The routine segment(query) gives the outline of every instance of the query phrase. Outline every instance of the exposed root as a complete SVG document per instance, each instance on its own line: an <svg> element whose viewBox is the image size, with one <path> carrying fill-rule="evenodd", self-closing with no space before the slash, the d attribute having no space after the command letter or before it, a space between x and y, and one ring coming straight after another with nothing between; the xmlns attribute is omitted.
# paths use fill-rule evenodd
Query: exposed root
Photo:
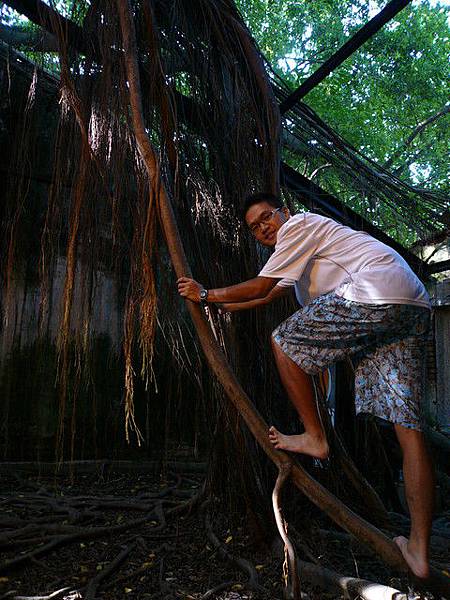
<svg viewBox="0 0 450 600"><path fill-rule="evenodd" d="M233 556L219 540L213 531L208 514L205 512L205 524L208 539L217 550L220 556L236 566L248 576L248 580L245 585L248 589L262 593L266 591L258 584L258 575L256 570L250 562L245 559Z"/></svg>
<svg viewBox="0 0 450 600"><path fill-rule="evenodd" d="M85 593L84 600L94 600L98 589L102 582L118 569L125 560L132 550L134 549L135 545L133 544L123 549L109 565L105 568L95 577L90 581L86 588Z"/></svg>
<svg viewBox="0 0 450 600"><path fill-rule="evenodd" d="M153 589L162 591L162 597L174 597L178 594L208 599L224 595L233 595L232 590L252 589L255 597L281 598L279 579L275 574L280 566L275 558L270 558L270 572L267 559L261 556L261 567L256 567L246 560L233 556L235 542L241 543L238 533L232 545L220 541L212 530L213 520L204 519L209 536L197 532L197 546L192 546L186 536L193 536L192 521L199 531L198 520L176 518L202 496L202 491L188 502L178 502L174 492L190 488L194 482L171 480L166 487L160 489L160 479L145 484L145 494L139 491L144 489L141 483L122 482L122 495L116 497L117 506L141 502L144 495L152 495L152 500L145 500L153 511L136 519L116 509L97 510L89 506L104 503L113 505L113 496L94 495L92 487L89 496L78 493L70 486L52 493L36 494L36 486L29 486L30 494L23 485L19 495L3 493L5 511L10 511L0 523L6 551L5 558L12 559L23 556L29 566L26 579L20 571L17 578L8 572L8 592L0 596L0 600L23 599L76 600L100 597L127 588L137 593ZM374 593L383 594L391 588L351 577L343 577L326 569L299 561L302 582L323 586L326 591L351 598L372 599ZM246 574L243 580L233 572L226 574L227 568L220 568L221 557ZM78 509L77 524L68 523L68 507ZM190 565L189 558L193 552L199 555L195 565L204 575ZM341 547L349 545L349 535L340 532ZM181 559L180 548L188 548L187 561ZM392 600L401 600L406 597L398 592L397 596L387 596ZM264 589L259 585L260 577L268 582ZM66 522L54 521L63 512ZM60 555L56 546L63 547L67 547ZM66 590L59 596L51 596L62 589ZM23 548L26 554L13 556ZM100 490L108 488L102 480ZM290 538L294 535L294 529L290 527ZM74 573L72 560L78 565ZM143 523L130 529L130 524ZM8 534L14 536L7 544ZM216 578L211 581L211 570ZM130 489L134 495L127 497ZM281 481L276 492L280 493ZM78 510L80 501L84 506ZM352 568L347 565L346 573Z"/></svg>
<svg viewBox="0 0 450 600"><path fill-rule="evenodd" d="M232 588L236 583L236 581L232 580L230 581L224 582L207 591L203 596L201 596L200 600L207 600L210 598L215 598L217 593Z"/></svg>
<svg viewBox="0 0 450 600"><path fill-rule="evenodd" d="M272 501L275 519L279 533L284 542L285 550L285 561L284 565L286 569L285 577L286 593L286 597L293 600L301 600L301 591L300 582L298 574L297 561L294 547L287 534L287 525L284 520L281 513L280 498L280 494L282 487L290 474L292 465L287 463L279 468L279 471L272 495Z"/></svg>
<svg viewBox="0 0 450 600"><path fill-rule="evenodd" d="M394 588L373 582L357 578L344 576L332 570L305 562L299 560L300 572L303 581L307 581L315 586L319 586L328 592L344 593L344 597L348 599L357 598L361 600L375 600L385 598L391 600L407 600L408 595Z"/></svg>
<svg viewBox="0 0 450 600"><path fill-rule="evenodd" d="M12 569L21 566L38 557L44 556L59 547L70 544L77 541L98 538L115 533L119 533L138 526L142 525L150 520L152 513L145 517L128 522L122 525L103 527L87 528L80 532L57 537L43 546L38 547L31 551L25 554L17 556L0 564L0 572L7 572Z"/></svg>
<svg viewBox="0 0 450 600"><path fill-rule="evenodd" d="M1 499L4 509L18 514L4 517L0 523L0 546L5 554L9 552L10 558L0 563L0 572L9 574L14 569L33 563L57 549L78 542L82 543L101 538L114 536L141 528L139 532L132 534L126 549L118 555L116 559L92 580L90 589L95 590L91 594L94 598L96 586L114 571L139 542L145 545L145 538L153 540L176 536L164 533L168 519L194 507L203 493L203 486L197 496L193 490L185 490L184 496L191 496L187 501L181 502L177 497L183 490L179 488L183 480L177 475L175 483L155 492L149 491L138 495L132 500L127 498L114 496L74 495L51 494L39 485L40 493L34 491L37 486L22 480L20 488L31 487L33 491L5 496ZM121 524L121 514L112 524L108 520L112 511L136 511L146 513L137 519L124 519ZM11 550L19 548L20 552L11 558ZM25 514L26 518L21 518L19 514ZM104 523L101 527L97 523Z"/></svg>
<svg viewBox="0 0 450 600"><path fill-rule="evenodd" d="M167 515L173 516L181 514L185 512L189 514L193 510L203 502L205 498L206 490L206 480L197 493L193 495L190 499L172 508L167 511Z"/></svg>
<svg viewBox="0 0 450 600"><path fill-rule="evenodd" d="M47 595L31 596L13 596L13 600L56 600L66 594L71 588L69 587L61 588L61 589ZM78 595L77 597L82 598Z"/></svg>

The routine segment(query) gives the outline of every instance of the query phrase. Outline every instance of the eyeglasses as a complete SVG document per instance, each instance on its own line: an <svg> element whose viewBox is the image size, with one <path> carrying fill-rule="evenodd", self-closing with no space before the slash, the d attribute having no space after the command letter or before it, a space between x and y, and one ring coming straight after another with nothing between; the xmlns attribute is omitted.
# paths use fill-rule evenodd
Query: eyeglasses
<svg viewBox="0 0 450 600"><path fill-rule="evenodd" d="M280 208L275 208L274 210L263 213L258 221L252 224L249 228L252 234L255 235L257 234L259 230L262 225L267 225L272 220L274 216L278 211L283 210Z"/></svg>

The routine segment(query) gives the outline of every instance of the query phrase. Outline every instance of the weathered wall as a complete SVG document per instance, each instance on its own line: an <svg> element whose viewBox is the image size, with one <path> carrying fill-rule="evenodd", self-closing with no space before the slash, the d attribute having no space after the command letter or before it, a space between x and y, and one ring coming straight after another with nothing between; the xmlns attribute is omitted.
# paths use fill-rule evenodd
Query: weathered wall
<svg viewBox="0 0 450 600"><path fill-rule="evenodd" d="M434 306L435 324L436 371L436 400L434 406L434 416L440 427L450 433L450 278L436 284L436 289L433 301Z"/></svg>
<svg viewBox="0 0 450 600"><path fill-rule="evenodd" d="M160 453L169 446L166 434L183 442L183 435L190 441L203 422L198 413L202 407L198 400L202 368L190 337L185 342L186 347L173 352L162 332L158 330L157 353L154 369L158 382L158 393L151 382L147 390L136 372L135 391L137 420L146 440L144 450L137 450L135 444L127 447L124 434L123 307L124 283L115 281L107 269L95 272L90 284L94 292L85 294L82 257L78 258L71 316L71 330L86 333L86 340L78 340L81 351L71 341L69 374L63 391L61 385L56 346L58 338L66 267L64 225L61 238L54 241L54 254L49 276L49 287L44 304L40 276L41 240L52 181L55 133L60 109L58 102L58 80L40 70L35 78L34 66L24 57L0 42L0 248L0 460L53 459L55 450L59 408L64 391L66 404L65 429L65 457L70 456L72 445L75 458L122 457L156 451ZM183 371L174 355L190 354L191 375L183 373L182 384L175 374ZM71 190L63 186L58 192L63 209L59 218L67 220L66 202ZM11 270L7 265L13 230L15 247ZM105 244L110 243L109 232L98 232ZM173 329L180 326L174 313ZM89 331L79 325L89 321ZM25 133L26 144L19 145Z"/></svg>

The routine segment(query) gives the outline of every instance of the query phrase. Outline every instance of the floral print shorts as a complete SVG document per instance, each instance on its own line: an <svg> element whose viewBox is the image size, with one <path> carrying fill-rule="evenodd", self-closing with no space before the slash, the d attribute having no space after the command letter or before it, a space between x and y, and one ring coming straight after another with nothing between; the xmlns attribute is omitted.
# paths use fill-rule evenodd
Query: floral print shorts
<svg viewBox="0 0 450 600"><path fill-rule="evenodd" d="M427 338L431 311L427 308L403 304L369 304L353 302L331 292L315 299L308 305L295 313L273 331L273 338L283 351L306 372L313 376L337 361L350 358L355 368L355 401L357 413L367 412L405 427L420 430L419 404L422 393L423 370L424 366L422 341Z"/></svg>

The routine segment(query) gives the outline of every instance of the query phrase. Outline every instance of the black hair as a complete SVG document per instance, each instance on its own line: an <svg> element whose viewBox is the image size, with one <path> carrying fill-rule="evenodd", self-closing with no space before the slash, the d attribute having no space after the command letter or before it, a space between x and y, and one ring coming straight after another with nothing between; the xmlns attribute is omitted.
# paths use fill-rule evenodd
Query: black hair
<svg viewBox="0 0 450 600"><path fill-rule="evenodd" d="M266 202L275 208L281 208L285 205L280 198L275 195L271 193L265 192L260 192L247 196L243 204L241 214L242 220L245 220L245 216L250 207L258 203L262 202Z"/></svg>

